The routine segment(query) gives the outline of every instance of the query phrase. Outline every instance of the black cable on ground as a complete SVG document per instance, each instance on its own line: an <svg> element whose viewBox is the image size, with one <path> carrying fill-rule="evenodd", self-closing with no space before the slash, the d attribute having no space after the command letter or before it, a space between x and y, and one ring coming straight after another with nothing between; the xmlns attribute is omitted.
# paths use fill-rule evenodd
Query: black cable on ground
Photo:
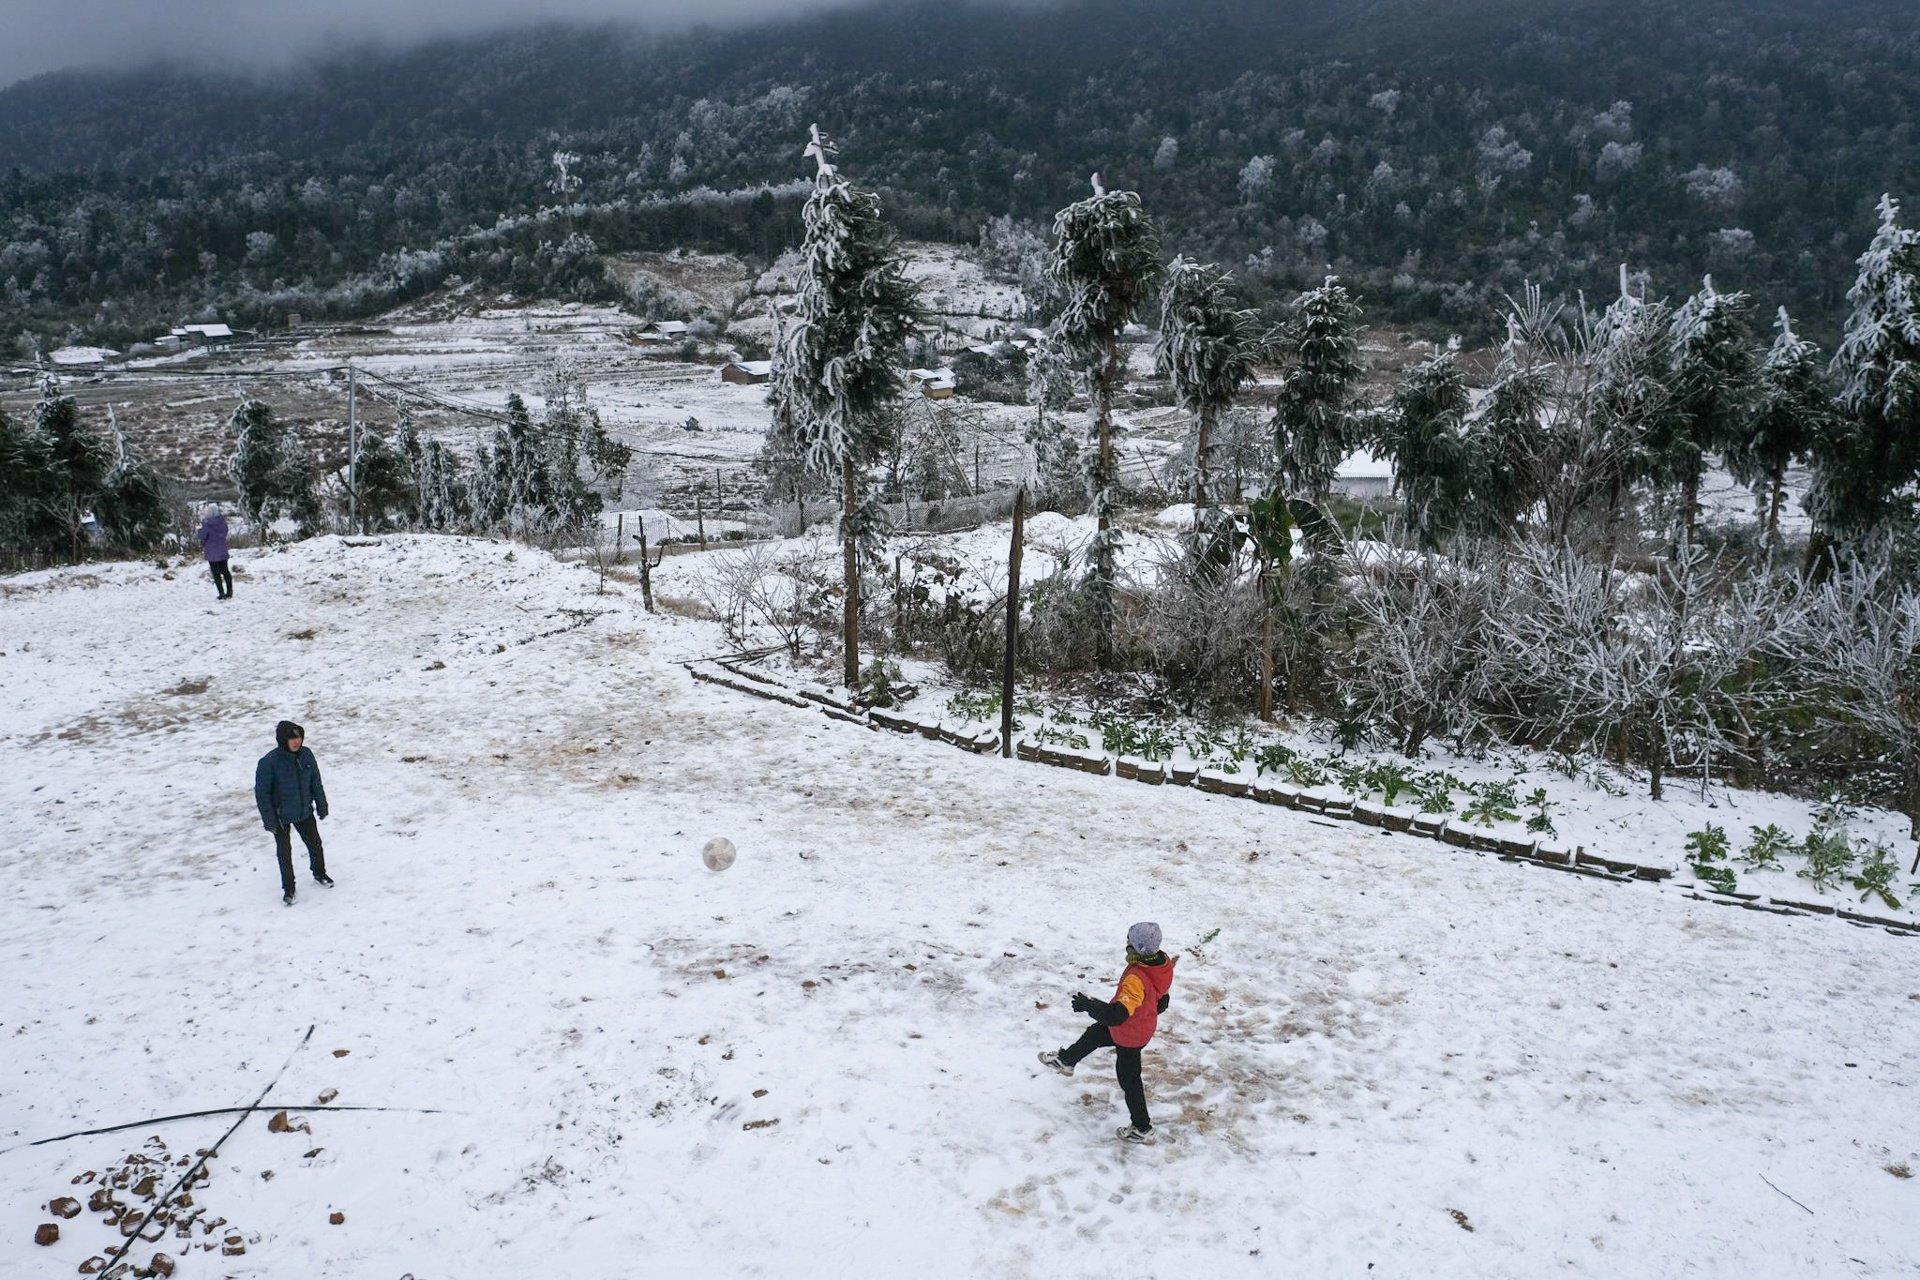
<svg viewBox="0 0 1920 1280"><path fill-rule="evenodd" d="M223 1135L196 1160L173 1186L151 1206L137 1228L127 1235L101 1269L103 1274L108 1273L121 1262L155 1216L192 1178L198 1174L244 1121L247 1114L251 1114L284 1073L297 1053L311 1040L317 1024L310 1024L304 1035L289 1054L280 1069L262 1090L251 1107L246 1108Z"/></svg>
<svg viewBox="0 0 1920 1280"><path fill-rule="evenodd" d="M15 1151L84 1137L118 1132L195 1118L218 1115L285 1111L289 1113L327 1112L387 1112L421 1114L443 1114L442 1109L321 1104L306 1105L263 1102L254 1106L216 1108L151 1118L144 1120L79 1131L40 1139L6 1148L0 1148L0 1156Z"/></svg>

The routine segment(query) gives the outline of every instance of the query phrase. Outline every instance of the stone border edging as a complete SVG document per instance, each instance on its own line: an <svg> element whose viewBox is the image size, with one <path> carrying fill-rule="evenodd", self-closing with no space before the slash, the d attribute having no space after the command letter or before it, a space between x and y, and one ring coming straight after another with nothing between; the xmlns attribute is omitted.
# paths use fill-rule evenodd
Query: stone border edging
<svg viewBox="0 0 1920 1280"><path fill-rule="evenodd" d="M1242 798L1395 833L1415 835L1470 852L1615 883L1644 883L1684 894L1685 898L1775 915L1836 918L1862 928L1882 928L1895 937L1920 937L1920 925L1823 903L1722 892L1673 878L1673 870L1587 853L1582 845L1569 850L1453 825L1448 818L1406 814L1365 800L1317 795L1278 783L1268 784L1209 769L1048 746L1017 737L1015 759L1151 785L1178 785L1229 798ZM863 707L820 687L791 685L747 668L740 660L708 659L686 665L693 679L789 706L815 710L831 718L875 730L912 734L978 754L998 754L1002 742L998 730L914 717L886 709Z"/></svg>

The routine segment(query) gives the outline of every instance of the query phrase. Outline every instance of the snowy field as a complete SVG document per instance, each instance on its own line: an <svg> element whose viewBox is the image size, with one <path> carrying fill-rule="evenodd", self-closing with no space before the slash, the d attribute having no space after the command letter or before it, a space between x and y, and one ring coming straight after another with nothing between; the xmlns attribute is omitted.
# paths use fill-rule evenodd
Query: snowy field
<svg viewBox="0 0 1920 1280"><path fill-rule="evenodd" d="M42 1136L251 1101L295 1051L268 1100L438 1110L311 1113L311 1133L269 1133L266 1113L250 1117L221 1149L195 1202L244 1238L244 1255L192 1250L177 1275L291 1277L1376 1275L1418 1277L1911 1276L1920 1265L1920 1182L1912 1065L1920 1055L1920 945L1827 920L1781 919L1484 859L1265 806L969 756L692 683L677 662L724 647L711 623L640 613L637 590L502 543L411 537L358 547L330 538L240 559L237 599L216 606L198 569L94 565L0 582L0 1035L0 1275L67 1275L120 1238L93 1213L62 1221L57 1245L32 1243L46 1203L159 1135L175 1153L211 1144L230 1122L219 1116L22 1149ZM1107 994L1128 922L1154 917L1183 958L1145 1073L1160 1144L1122 1149L1111 1136L1122 1115L1104 1054L1064 1081L1033 1060L1078 1032L1071 993ZM247 786L280 716L305 723L334 808L323 828L337 885L284 908ZM710 874L697 850L719 833L740 845L738 865Z"/></svg>

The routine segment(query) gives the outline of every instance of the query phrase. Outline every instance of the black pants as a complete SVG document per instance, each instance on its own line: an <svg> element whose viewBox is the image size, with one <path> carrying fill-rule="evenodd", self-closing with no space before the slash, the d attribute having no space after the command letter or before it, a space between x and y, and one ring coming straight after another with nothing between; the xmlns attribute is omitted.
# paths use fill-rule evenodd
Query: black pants
<svg viewBox="0 0 1920 1280"><path fill-rule="evenodd" d="M309 855L310 870L316 881L326 875L323 847L316 819L310 818L289 826L282 823L275 831L276 852L283 891L284 895L293 895L296 889L292 867L291 834L296 828Z"/></svg>
<svg viewBox="0 0 1920 1280"><path fill-rule="evenodd" d="M233 581L227 560L208 561L211 574L216 586L217 598L230 598L233 594Z"/></svg>
<svg viewBox="0 0 1920 1280"><path fill-rule="evenodd" d="M1152 1128L1145 1101L1141 1073L1142 1049L1114 1045L1110 1029L1103 1024L1095 1023L1088 1028L1075 1044L1060 1053L1061 1061L1069 1065L1076 1065L1096 1049L1114 1047L1116 1072L1134 1128L1144 1131Z"/></svg>

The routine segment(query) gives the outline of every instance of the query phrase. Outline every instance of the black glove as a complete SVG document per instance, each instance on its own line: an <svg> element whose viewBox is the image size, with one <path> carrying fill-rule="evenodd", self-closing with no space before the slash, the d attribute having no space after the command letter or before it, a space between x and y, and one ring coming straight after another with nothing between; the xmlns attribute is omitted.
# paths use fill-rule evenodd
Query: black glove
<svg viewBox="0 0 1920 1280"><path fill-rule="evenodd" d="M1163 995L1159 999L1157 1005L1157 1013L1165 1013L1170 1003L1170 995Z"/></svg>
<svg viewBox="0 0 1920 1280"><path fill-rule="evenodd" d="M1075 993L1071 1001L1071 1007L1074 1012L1083 1014L1090 1012L1092 1006L1096 1003L1083 993Z"/></svg>

